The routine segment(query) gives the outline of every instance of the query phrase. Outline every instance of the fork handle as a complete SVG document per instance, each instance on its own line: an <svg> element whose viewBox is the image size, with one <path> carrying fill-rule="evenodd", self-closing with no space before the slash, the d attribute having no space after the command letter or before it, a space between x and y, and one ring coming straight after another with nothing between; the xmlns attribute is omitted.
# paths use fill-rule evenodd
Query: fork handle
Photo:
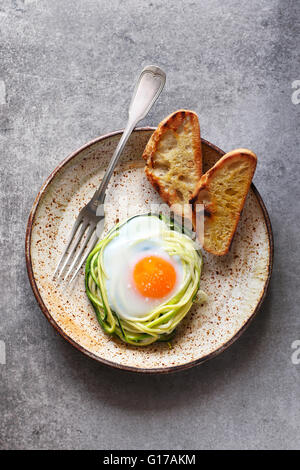
<svg viewBox="0 0 300 470"><path fill-rule="evenodd" d="M115 167L119 160L121 154L133 130L136 126L138 122L146 116L160 94L164 86L166 79L166 75L159 67L150 65L144 68L141 73L137 82L133 95L129 109L129 114L128 121L120 140L116 148L99 187L96 191L92 199L98 205L104 203L107 186L113 173Z"/></svg>

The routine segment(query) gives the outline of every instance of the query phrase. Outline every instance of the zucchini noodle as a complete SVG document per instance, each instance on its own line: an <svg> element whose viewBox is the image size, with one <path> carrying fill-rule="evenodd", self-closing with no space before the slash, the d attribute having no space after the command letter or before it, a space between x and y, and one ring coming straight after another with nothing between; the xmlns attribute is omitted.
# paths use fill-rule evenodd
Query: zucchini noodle
<svg viewBox="0 0 300 470"><path fill-rule="evenodd" d="M125 342L137 346L148 345L157 341L168 341L173 337L175 328L187 314L196 298L200 283L202 264L202 257L200 251L195 250L194 243L190 237L182 233L173 221L159 215L158 217L166 223L166 229L162 233L163 247L170 256L179 256L183 267L183 278L179 289L174 296L150 311L148 315L141 318L135 317L128 319L122 318L110 308L106 287L107 276L103 262L103 255L105 248L118 234L120 227L127 223L129 219L122 224L118 224L101 240L97 244L88 257L85 270L85 282L87 295L93 305L98 321L105 332L111 335L115 335Z"/></svg>

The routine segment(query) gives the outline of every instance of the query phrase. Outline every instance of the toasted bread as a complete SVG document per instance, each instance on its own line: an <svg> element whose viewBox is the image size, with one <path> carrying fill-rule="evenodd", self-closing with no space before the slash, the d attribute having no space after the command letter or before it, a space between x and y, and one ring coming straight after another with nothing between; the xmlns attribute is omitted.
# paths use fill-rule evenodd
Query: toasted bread
<svg viewBox="0 0 300 470"><path fill-rule="evenodd" d="M188 203L202 174L202 157L200 131L199 123L197 114L188 110L178 110L167 117L160 123L150 138L144 151L143 157L146 161L145 173L148 179L166 203L171 206L181 206Z"/></svg>
<svg viewBox="0 0 300 470"><path fill-rule="evenodd" d="M209 170L201 177L194 194L190 201L192 203L193 225L199 240L202 244L205 250L216 255L223 255L228 253L245 201L255 171L257 160L256 154L246 149L236 149L226 154ZM198 217L201 217L201 212L204 217L204 224L199 223ZM197 210L196 204L201 204L204 206L198 208L199 212Z"/></svg>

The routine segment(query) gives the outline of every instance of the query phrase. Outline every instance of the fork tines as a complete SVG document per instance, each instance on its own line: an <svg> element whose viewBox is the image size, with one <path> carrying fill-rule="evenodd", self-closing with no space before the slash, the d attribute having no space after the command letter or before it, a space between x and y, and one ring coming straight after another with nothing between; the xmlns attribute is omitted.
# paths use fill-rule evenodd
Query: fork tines
<svg viewBox="0 0 300 470"><path fill-rule="evenodd" d="M70 234L66 247L60 259L53 276L55 279L63 278L65 281L69 279L69 285L74 280L85 260L97 241L96 224L90 221L87 222L79 217L75 222ZM62 274L66 271L65 275Z"/></svg>

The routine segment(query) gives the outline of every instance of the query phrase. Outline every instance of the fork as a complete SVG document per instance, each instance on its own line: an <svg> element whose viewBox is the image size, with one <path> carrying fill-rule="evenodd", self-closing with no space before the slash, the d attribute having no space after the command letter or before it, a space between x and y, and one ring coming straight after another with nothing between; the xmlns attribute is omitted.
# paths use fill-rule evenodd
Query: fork
<svg viewBox="0 0 300 470"><path fill-rule="evenodd" d="M70 285L76 277L82 265L95 245L103 230L105 217L103 206L105 198L105 193L115 167L119 160L122 152L133 130L136 126L148 113L160 94L165 84L166 78L165 72L156 66L151 65L145 67L142 71L136 84L131 102L129 108L128 121L123 133L110 161L100 185L87 205L81 209L72 229L67 242L66 247L59 261L54 273L53 278L64 278L65 282L68 278ZM68 269L65 275L63 275L67 267Z"/></svg>

